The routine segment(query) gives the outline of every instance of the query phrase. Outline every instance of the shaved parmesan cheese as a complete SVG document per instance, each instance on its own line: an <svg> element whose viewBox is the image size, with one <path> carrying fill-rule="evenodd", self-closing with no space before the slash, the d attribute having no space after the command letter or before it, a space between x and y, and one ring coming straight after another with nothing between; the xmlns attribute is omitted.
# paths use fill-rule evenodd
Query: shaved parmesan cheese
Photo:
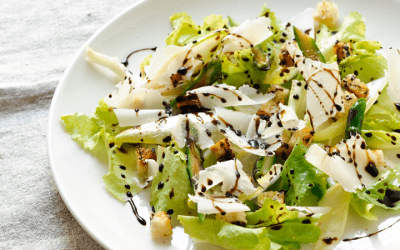
<svg viewBox="0 0 400 250"><path fill-rule="evenodd" d="M257 180L258 183L265 189L272 185L280 178L282 170L282 165L280 164L274 164L270 169L267 174Z"/></svg>
<svg viewBox="0 0 400 250"><path fill-rule="evenodd" d="M384 161L379 157L383 157L383 154L375 154L370 150L366 150L366 144L363 138L359 135L356 135L347 140L343 140L334 147L329 154L316 144L312 145L305 156L306 160L341 184L346 191L351 192L355 192L359 189L362 189L369 186L378 180L380 174L386 171L383 165L378 164Z"/></svg>
<svg viewBox="0 0 400 250"><path fill-rule="evenodd" d="M199 146L202 149L208 148L213 145L219 138L218 128L216 124L213 123L214 118L212 118L213 113L198 113L196 114L190 114L161 118L156 121L142 124L124 131L116 136L116 143L119 147L123 143L136 143L159 144L164 145L169 144L171 140L175 140L180 148L184 148L187 137L187 131L190 131L190 135ZM138 114L142 111L139 109ZM151 109L148 113L152 113ZM114 110L118 112L118 109ZM134 110L135 114L136 116L136 111ZM134 119L131 116L130 119Z"/></svg>
<svg viewBox="0 0 400 250"><path fill-rule="evenodd" d="M390 98L393 103L400 103L400 49L398 48L393 48L388 50L388 79L389 81L388 92L387 92Z"/></svg>
<svg viewBox="0 0 400 250"><path fill-rule="evenodd" d="M221 183L221 191L224 196L227 193L238 196L242 193L249 195L255 192L256 190L250 180L249 176L243 171L243 165L239 160L235 159L229 161L219 162L215 165L209 167L199 172L199 180L197 189L195 194L202 194L204 193L213 187Z"/></svg>
<svg viewBox="0 0 400 250"><path fill-rule="evenodd" d="M304 11L292 17L289 21L290 25L287 25L287 30L291 36L294 36L292 27L294 26L304 32L308 33L310 37L314 38L314 21L313 17L314 9L312 8L306 8Z"/></svg>
<svg viewBox="0 0 400 250"><path fill-rule="evenodd" d="M310 207L292 206L286 206L288 210L293 211L298 211L299 213L299 218L312 216L316 214L327 214L331 209L331 207Z"/></svg>
<svg viewBox="0 0 400 250"><path fill-rule="evenodd" d="M238 91L234 86L230 86L225 84L218 84L220 85L215 85L198 88L187 93L186 96L196 95L202 107L212 109L215 107L224 107L235 106L263 104L275 97L275 94L271 93L267 94L263 94L255 89L247 85L247 87L241 87ZM250 98L240 91L246 91L244 92L249 93L252 98Z"/></svg>
<svg viewBox="0 0 400 250"><path fill-rule="evenodd" d="M197 203L197 209L198 213L207 214L227 213L234 212L246 211L250 211L250 208L243 204L236 198L218 198L218 199L195 196L189 195L189 200L194 201L192 202Z"/></svg>
<svg viewBox="0 0 400 250"><path fill-rule="evenodd" d="M161 119L157 121L149 123L144 124L139 126L128 129L118 134L115 138L115 143L119 146L123 143L140 143L157 144L164 145L169 143L172 139L176 140L177 144L181 148L185 146L185 140L186 136L185 128L186 118L183 114L178 116L175 116Z"/></svg>
<svg viewBox="0 0 400 250"><path fill-rule="evenodd" d="M344 112L343 92L340 83L340 73L337 62L326 64L318 61L314 61L308 58L305 58L299 48L297 48L293 42L287 42L285 45L292 58L294 58L296 67L298 68L306 81L308 85L307 90L307 111L309 114L310 120L315 132L318 132L321 125L328 121L328 118L335 117L338 112Z"/></svg>
<svg viewBox="0 0 400 250"><path fill-rule="evenodd" d="M251 116L251 115L240 112L228 110L223 108L216 108L216 115L219 122L218 126L221 132L232 142L246 151L254 154L264 156L269 155L273 155L277 148L281 147L281 142L280 137L262 138L260 132L264 132L269 125L265 122L261 123L261 119L256 115Z"/></svg>
<svg viewBox="0 0 400 250"><path fill-rule="evenodd" d="M140 88L133 88L134 83L132 79L129 78L124 81L118 84L117 87L119 90L112 93L104 98L104 102L110 107L116 108L135 109L163 109L164 107L163 103L165 103L164 98L158 91L150 89Z"/></svg>
<svg viewBox="0 0 400 250"><path fill-rule="evenodd" d="M152 60L151 61L149 66L145 67L146 77L142 81L141 86L150 89L155 89L167 96L166 93L179 94L172 91L179 85L189 80L192 74L199 71L204 63L200 60L189 55L192 49L190 45L182 47L173 45L169 45L161 49L157 49ZM181 74L177 71L183 67L186 68L186 74Z"/></svg>
<svg viewBox="0 0 400 250"><path fill-rule="evenodd" d="M165 110L157 109L114 109L114 113L116 114L119 124L120 127L132 126L136 126L155 121L159 119L168 117L168 116L165 112Z"/></svg>
<svg viewBox="0 0 400 250"><path fill-rule="evenodd" d="M383 77L376 80L367 83L367 85L369 89L370 90L368 94L366 107L365 114L375 102L378 98L381 92L385 87L387 83L387 77Z"/></svg>
<svg viewBox="0 0 400 250"><path fill-rule="evenodd" d="M231 30L230 34L226 36L223 40L223 44L224 46L222 52L225 53L232 53L239 50L246 49L259 44L265 40L273 34L270 27L271 23L271 19L264 17L260 17L251 21L247 20Z"/></svg>

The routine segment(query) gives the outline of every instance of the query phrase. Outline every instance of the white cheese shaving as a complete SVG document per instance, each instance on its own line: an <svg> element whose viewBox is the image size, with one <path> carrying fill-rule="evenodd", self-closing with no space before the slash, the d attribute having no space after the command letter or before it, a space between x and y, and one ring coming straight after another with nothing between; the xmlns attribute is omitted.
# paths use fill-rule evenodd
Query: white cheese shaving
<svg viewBox="0 0 400 250"><path fill-rule="evenodd" d="M313 17L314 9L312 8L306 8L304 11L292 17L289 21L290 25L287 25L287 29L286 30L293 36L294 36L293 31L293 26L294 26L304 32L308 31L309 36L313 38L315 33L314 30L314 21Z"/></svg>
<svg viewBox="0 0 400 250"><path fill-rule="evenodd" d="M343 92L340 83L340 74L337 62L329 64L322 63L318 61L314 61L308 58L305 58L299 48L296 47L294 43L290 41L285 44L288 51L294 60L296 65L308 84L307 91L307 107L314 130L318 132L321 125L328 121L329 117L335 117L338 112L344 112Z"/></svg>
<svg viewBox="0 0 400 250"><path fill-rule="evenodd" d="M165 110L159 109L114 109L114 113L116 114L119 124L120 127L135 126L136 126L151 122L164 118L168 117L168 116L165 112Z"/></svg>
<svg viewBox="0 0 400 250"><path fill-rule="evenodd" d="M192 202L197 203L197 209L198 213L207 214L227 213L234 212L246 211L250 211L250 208L245 205L242 203L236 198L209 198L189 195L189 200L194 201Z"/></svg>
<svg viewBox="0 0 400 250"><path fill-rule="evenodd" d="M263 94L255 89L247 85L245 85L238 90L234 86L230 86L225 84L215 85L202 87L188 92L187 95L191 95L196 94L203 108L213 109L215 107L227 107L232 106L253 105L262 104L267 102L276 96L273 93ZM245 94L241 91L244 91L252 97L250 98Z"/></svg>
<svg viewBox="0 0 400 250"><path fill-rule="evenodd" d="M265 40L273 34L270 27L271 23L271 19L264 17L260 17L251 21L247 20L231 30L230 34L226 36L223 40L223 44L224 46L222 50L223 53L232 53L239 50L246 49L259 44Z"/></svg>
<svg viewBox="0 0 400 250"><path fill-rule="evenodd" d="M381 91L383 90L387 83L387 77L383 77L376 80L367 83L367 85L369 89L369 93L367 99L365 114L369 110L372 105L373 105L380 95Z"/></svg>
<svg viewBox="0 0 400 250"><path fill-rule="evenodd" d="M400 103L400 49L398 48L393 48L388 50L388 54L387 58L388 62L388 77L389 83L388 90L388 94L390 98L393 103Z"/></svg>
<svg viewBox="0 0 400 250"><path fill-rule="evenodd" d="M195 194L205 193L206 191L219 184L222 182L221 191L224 196L227 193L238 196L242 193L249 195L255 192L256 190L250 180L249 176L243 171L243 165L239 160L235 159L230 161L220 162L203 170L199 171L199 180L197 189Z"/></svg>
<svg viewBox="0 0 400 250"><path fill-rule="evenodd" d="M269 155L273 155L277 148L281 146L280 136L276 137L263 138L259 136L261 131L264 131L268 125L266 122L261 123L261 119L256 115L252 116L248 114L240 112L228 110L223 108L215 108L217 118L219 122L218 126L221 132L232 142L246 151L254 154L264 156ZM259 123L259 127L255 125Z"/></svg>
<svg viewBox="0 0 400 250"><path fill-rule="evenodd" d="M331 209L330 207L310 207L292 206L286 206L288 210L293 211L297 211L299 212L298 217L299 215L299 218L312 216L316 214L324 214L328 213Z"/></svg>
<svg viewBox="0 0 400 250"><path fill-rule="evenodd" d="M356 135L347 140L343 140L334 147L329 154L316 144L312 145L305 157L306 160L341 184L346 191L351 192L355 192L359 189L367 187L376 182L380 174L386 171L384 167L378 163L383 162L377 157L384 154L375 154L370 150L366 150L366 144L363 138L359 135Z"/></svg>
<svg viewBox="0 0 400 250"><path fill-rule="evenodd" d="M282 165L280 164L274 164L270 169L267 174L257 180L258 183L265 189L272 185L280 178L282 170Z"/></svg>

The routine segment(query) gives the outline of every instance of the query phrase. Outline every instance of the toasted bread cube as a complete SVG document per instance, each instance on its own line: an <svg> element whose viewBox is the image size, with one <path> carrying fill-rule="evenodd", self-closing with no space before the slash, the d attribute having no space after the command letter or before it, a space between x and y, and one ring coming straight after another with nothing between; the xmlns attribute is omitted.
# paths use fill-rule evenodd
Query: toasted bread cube
<svg viewBox="0 0 400 250"><path fill-rule="evenodd" d="M220 214L216 214L216 219L233 224L245 227L247 223L246 217L246 213L243 211L239 211L241 212L232 212L224 214L225 215Z"/></svg>
<svg viewBox="0 0 400 250"><path fill-rule="evenodd" d="M311 144L313 138L313 134L311 129L307 127L306 127L301 130L297 130L292 136L289 143L289 148L291 151L294 147L298 139L307 147Z"/></svg>
<svg viewBox="0 0 400 250"><path fill-rule="evenodd" d="M148 164L146 161L147 159L151 159L156 160L156 155L154 147L153 149L140 148L136 150L137 159L137 163L138 175L140 180L144 182L147 177L148 173Z"/></svg>
<svg viewBox="0 0 400 250"><path fill-rule="evenodd" d="M369 89L367 85L359 79L353 74L349 74L343 79L342 80L342 86L348 91L355 94L357 97L358 98L365 98L367 97L369 93Z"/></svg>
<svg viewBox="0 0 400 250"><path fill-rule="evenodd" d="M265 199L270 198L275 201L277 201L281 204L284 204L284 197L285 199L284 192L282 191L267 191L269 192L264 192L257 197L257 201L260 206L262 206L265 200Z"/></svg>
<svg viewBox="0 0 400 250"><path fill-rule="evenodd" d="M172 236L173 233L171 223L171 218L166 212L162 211L159 211L150 217L150 226L151 238L161 240L166 238Z"/></svg>
<svg viewBox="0 0 400 250"><path fill-rule="evenodd" d="M313 14L313 17L315 21L319 23L324 24L331 28L336 26L338 22L339 18L339 13L338 6L330 1L325 1L325 0L317 4L317 8Z"/></svg>
<svg viewBox="0 0 400 250"><path fill-rule="evenodd" d="M345 91L344 94L344 99L343 97L344 105L344 111L346 112L338 112L334 118L332 119L336 121L337 121L341 119L341 118L345 116L347 117L349 110L357 100L358 99L354 94L347 91Z"/></svg>
<svg viewBox="0 0 400 250"><path fill-rule="evenodd" d="M212 146L211 145L210 149L214 154L216 157L218 161L227 161L235 158L235 155L232 149L232 145L228 139L226 138L224 138Z"/></svg>
<svg viewBox="0 0 400 250"><path fill-rule="evenodd" d="M337 61L340 62L344 59L350 56L351 54L351 47L350 43L346 43L340 42L338 43L336 43L333 48L334 53L337 55Z"/></svg>

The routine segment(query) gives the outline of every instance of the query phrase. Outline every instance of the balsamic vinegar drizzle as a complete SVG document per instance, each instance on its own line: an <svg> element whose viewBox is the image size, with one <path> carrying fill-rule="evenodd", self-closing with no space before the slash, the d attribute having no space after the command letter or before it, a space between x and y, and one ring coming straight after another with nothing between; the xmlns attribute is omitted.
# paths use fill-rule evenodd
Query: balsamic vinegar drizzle
<svg viewBox="0 0 400 250"><path fill-rule="evenodd" d="M400 221L400 219L397 220L397 221L385 228L373 233L363 236L351 238L350 239L348 238L343 239L344 242L356 240L364 238L370 237L379 233L391 227L395 224Z"/></svg>
<svg viewBox="0 0 400 250"><path fill-rule="evenodd" d="M132 199L131 197L129 200L128 198L128 203L129 203L132 209L132 210L136 217L139 223L144 226L146 225L146 223L145 219L142 218L138 213L136 205L135 205L133 200Z"/></svg>
<svg viewBox="0 0 400 250"><path fill-rule="evenodd" d="M154 51L158 48L156 47L152 47L150 48L146 48L135 50L128 54L128 56L121 62L125 67L128 66L128 61L130 56L135 53L138 52L148 50L150 50Z"/></svg>

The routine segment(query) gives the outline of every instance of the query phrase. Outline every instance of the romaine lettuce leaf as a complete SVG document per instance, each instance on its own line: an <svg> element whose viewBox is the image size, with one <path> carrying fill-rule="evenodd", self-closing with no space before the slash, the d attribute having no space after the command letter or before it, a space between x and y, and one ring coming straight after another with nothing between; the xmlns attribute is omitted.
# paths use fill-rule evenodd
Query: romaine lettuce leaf
<svg viewBox="0 0 400 250"><path fill-rule="evenodd" d="M309 206L313 206L317 205L319 200L325 195L327 184L326 179L328 176L308 162L304 157L308 150L302 143L297 143L284 165L279 182L277 186L275 184L271 187L277 190L285 190L285 201L286 205Z"/></svg>
<svg viewBox="0 0 400 250"><path fill-rule="evenodd" d="M157 173L152 182L151 189L151 196L150 205L155 207L155 211L173 212L173 215L187 214L189 211L187 204L188 198L188 194L192 194L193 191L187 170L185 155L182 150L176 146L158 150L157 163L163 164L163 168Z"/></svg>
<svg viewBox="0 0 400 250"><path fill-rule="evenodd" d="M183 226L186 233L197 241L205 242L221 246L227 249L269 250L270 248L270 239L266 236L267 230L266 228L261 228L253 229L245 228L218 220L212 219L206 219L201 224L199 218L190 216L179 216L178 219Z"/></svg>
<svg viewBox="0 0 400 250"><path fill-rule="evenodd" d="M361 199L356 195L358 194L352 194L352 198L350 202L351 207L361 216L368 220L377 220L377 218L372 211L372 209L376 206L373 204L369 203L365 200Z"/></svg>
<svg viewBox="0 0 400 250"><path fill-rule="evenodd" d="M268 233L267 234L270 240L278 243L284 245L291 242L296 243L313 243L317 241L320 236L321 232L320 228L317 225L320 218L314 217L307 217L305 218L299 218L283 222L283 223L267 227L266 228Z"/></svg>
<svg viewBox="0 0 400 250"><path fill-rule="evenodd" d="M84 114L79 114L77 113L73 115L66 115L61 117L62 122L65 126L65 130L71 135L72 139L76 140L82 147L88 150L92 150L97 144L100 138L102 127L97 117L91 117Z"/></svg>
<svg viewBox="0 0 400 250"><path fill-rule="evenodd" d="M319 32L317 32L316 38L316 42L318 47L321 51L326 61L330 61L330 57L334 56L333 47L336 43L336 41L345 42L355 42L365 40L365 20L359 13L355 12L351 12L348 16L344 18L344 20L341 26L337 31L333 32L326 27L325 25L321 25L321 28Z"/></svg>
<svg viewBox="0 0 400 250"><path fill-rule="evenodd" d="M362 82L367 83L385 76L385 71L388 68L387 61L382 55L378 55L360 51L354 50L354 54L342 60L339 65L341 73L341 77L343 78L350 74L356 74L357 76Z"/></svg>
<svg viewBox="0 0 400 250"><path fill-rule="evenodd" d="M370 186L365 190L360 191L356 193L359 198L366 201L367 203L387 209L394 210L398 210L400 207L400 202L398 202L400 199L400 189L399 185L400 177L400 165L398 167L390 170L382 174L378 181Z"/></svg>
<svg viewBox="0 0 400 250"><path fill-rule="evenodd" d="M281 204L277 201L267 198L264 202L262 208L254 212L248 212L246 216L247 222L246 227L252 227L250 228L260 227L264 227L269 226L274 224L278 224L288 220L298 219L298 211L291 211L287 209L285 204Z"/></svg>
<svg viewBox="0 0 400 250"><path fill-rule="evenodd" d="M233 63L229 60L225 54L221 54L220 57L222 64L222 75L224 83L237 87L237 88L245 84L247 84L253 87L258 88L262 87L265 76L267 73L267 71L262 71L256 68L253 63L253 58L254 56L251 49L243 49L245 50L235 51L234 53L235 63Z"/></svg>
<svg viewBox="0 0 400 250"><path fill-rule="evenodd" d="M208 16L203 19L204 23L201 27L194 22L191 17L185 11L180 13L176 13L169 17L174 30L168 36L165 41L167 45L171 45L184 46L197 39L213 31L218 29L227 27L228 19L222 19L222 15L213 15Z"/></svg>
<svg viewBox="0 0 400 250"><path fill-rule="evenodd" d="M136 156L134 152L138 146L134 147L131 145L122 145L119 149L115 144L115 135L127 128L119 127L117 118L112 108L109 108L102 99L92 116L88 116L81 114L69 115L61 117L67 132L70 133L75 140L86 149L95 154L94 150L96 145L99 146L98 142L103 142L103 148L107 154L109 167L108 172L102 179L106 185L107 190L123 203L128 197L132 196L141 191L141 188L136 185L132 178L137 176L136 161L134 156L132 160L132 155Z"/></svg>

